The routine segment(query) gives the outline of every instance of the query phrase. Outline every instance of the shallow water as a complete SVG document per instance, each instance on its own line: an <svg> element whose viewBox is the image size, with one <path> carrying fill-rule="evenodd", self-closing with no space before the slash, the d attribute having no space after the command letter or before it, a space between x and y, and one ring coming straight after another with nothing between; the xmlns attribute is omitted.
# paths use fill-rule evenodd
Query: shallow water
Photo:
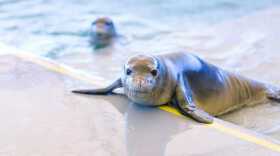
<svg viewBox="0 0 280 156"><path fill-rule="evenodd" d="M90 1L84 0L57 1L51 0L29 0L25 1L13 0L0 0L0 41L40 55L63 61L70 64L91 64L93 61L97 67L92 70L93 74L97 74L99 68L105 66L98 60L105 60L104 56L109 59L103 62L111 61L114 65L127 57L139 53L154 53L188 47L194 47L206 41L211 40L211 36L201 33L211 25L231 20L280 4L277 0L236 1L228 0L215 0L210 2L206 2L202 0L190 1L178 0L180 1L168 0L164 1L154 0L153 1L147 0L142 1L126 0L119 2L112 0L107 0L103 1L97 0ZM88 43L88 31L90 24L95 18L100 16L109 16L114 20L118 31L122 36L113 48L104 49L107 53L100 51L94 51ZM114 72L114 70L109 70L109 72ZM111 68L104 68L106 70ZM98 55L93 53L99 53Z"/></svg>
<svg viewBox="0 0 280 156"><path fill-rule="evenodd" d="M120 2L111 0L104 1L92 0L94 1L76 0L67 1L37 0L20 1L16 0L0 0L0 42L5 43L36 54L47 57L91 73L97 76L110 80L119 76L123 64L127 57L140 53L154 54L185 49L198 55L213 63L229 70L239 72L249 77L263 81L279 84L280 76L277 69L280 65L279 60L280 56L279 51L280 30L278 30L280 23L280 9L276 8L280 5L279 0L251 0L243 1L221 0L207 1L199 0L187 2L183 0L178 1L170 0L162 1L156 0L152 1L148 0L141 1L125 0ZM280 107L274 104L268 104L251 108L247 108L224 117L227 120L275 137L280 139L280 115ZM106 15L112 18L115 22L118 32L121 36L113 46L96 51L88 44L88 30L91 22L97 17Z"/></svg>

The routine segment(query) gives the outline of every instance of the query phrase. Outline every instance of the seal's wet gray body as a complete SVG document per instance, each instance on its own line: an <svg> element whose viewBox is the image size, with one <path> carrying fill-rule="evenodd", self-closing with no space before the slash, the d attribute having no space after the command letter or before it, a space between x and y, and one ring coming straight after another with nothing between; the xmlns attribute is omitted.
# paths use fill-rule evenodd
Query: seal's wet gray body
<svg viewBox="0 0 280 156"><path fill-rule="evenodd" d="M279 100L279 90L277 89L256 81L248 79L239 75L225 71L222 69L208 63L196 56L188 53L171 53L169 54L154 56L148 56L142 55L131 58L125 66L125 72L128 68L136 73L132 74L125 74L113 84L106 88L95 90L82 90L74 91L75 93L92 94L104 94L112 92L116 88L123 87L124 91L128 98L136 103L153 106L161 105L169 103L174 103L182 113L200 122L206 123L210 123L213 121L212 117L207 114L208 113L214 116L218 116L246 105L250 105L263 102L269 98L275 100ZM159 71L153 78L146 73L154 68Z"/></svg>
<svg viewBox="0 0 280 156"><path fill-rule="evenodd" d="M211 114L216 116L221 115L228 112L243 106L244 105L250 105L263 102L266 100L266 85L256 81L248 79L237 74L231 73L224 70L208 63L195 56L187 55L177 54L177 59L173 59L173 63L175 63L177 68L178 72L183 72L184 80L189 84L194 100L198 107ZM195 57L199 63L195 66L193 66L193 63L189 62L190 57ZM168 54L165 58L169 58ZM181 69L183 71L178 71Z"/></svg>
<svg viewBox="0 0 280 156"><path fill-rule="evenodd" d="M228 72L222 69L210 64L195 56L191 54L181 53L174 53L158 56L157 58L163 66L164 70L163 78L159 88L155 91L156 95L153 102L153 105L161 105L171 101L170 100L175 95L176 89L180 75L182 75L185 82L189 84L189 89L197 106L212 115L218 116L243 106L244 105L250 105L263 102L267 99L266 96L266 85L246 78L236 74Z"/></svg>

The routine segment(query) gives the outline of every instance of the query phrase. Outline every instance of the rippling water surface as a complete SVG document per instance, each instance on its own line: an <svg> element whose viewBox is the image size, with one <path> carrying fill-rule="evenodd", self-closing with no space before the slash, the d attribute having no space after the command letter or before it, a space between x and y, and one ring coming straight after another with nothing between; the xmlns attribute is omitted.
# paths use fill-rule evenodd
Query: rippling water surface
<svg viewBox="0 0 280 156"><path fill-rule="evenodd" d="M128 0L117 1L113 0L70 0L66 1L44 0L0 0L0 42L20 48L38 55L48 57L103 78L109 80L116 78L120 73L123 64L127 57L140 53L154 54L185 49L194 53L224 68L241 73L249 77L276 84L280 84L280 73L278 72L280 55L279 51L280 47L278 43L280 39L280 12L278 8L280 1L276 0L246 0L242 1L226 0L214 0L210 1L194 0L189 1L183 0L144 0L140 1ZM224 117L225 119L280 139L280 107L272 103L242 110L232 115ZM88 43L88 32L90 24L94 19L101 16L110 16L115 23L118 32L121 36L113 46L95 51Z"/></svg>

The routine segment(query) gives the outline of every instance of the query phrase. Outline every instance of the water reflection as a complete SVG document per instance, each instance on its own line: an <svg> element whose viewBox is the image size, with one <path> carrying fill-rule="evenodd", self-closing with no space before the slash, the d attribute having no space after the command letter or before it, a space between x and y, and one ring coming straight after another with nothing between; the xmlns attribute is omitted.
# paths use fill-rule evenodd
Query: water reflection
<svg viewBox="0 0 280 156"><path fill-rule="evenodd" d="M173 136L181 131L179 122L178 122L172 117L166 113L158 109L149 107L145 107L141 106L131 103L128 108L126 115L126 136L128 155L133 156L153 155L158 156L163 156L165 152L166 146Z"/></svg>
<svg viewBox="0 0 280 156"><path fill-rule="evenodd" d="M183 118L179 118L154 107L148 107L135 104L129 101L125 96L119 95L115 95L111 96L98 96L98 98L104 98L115 106L125 117L125 139L127 148L127 152L129 156L137 156L150 155L161 156L165 155L165 151L167 144L171 141L173 136L190 128L187 124Z"/></svg>

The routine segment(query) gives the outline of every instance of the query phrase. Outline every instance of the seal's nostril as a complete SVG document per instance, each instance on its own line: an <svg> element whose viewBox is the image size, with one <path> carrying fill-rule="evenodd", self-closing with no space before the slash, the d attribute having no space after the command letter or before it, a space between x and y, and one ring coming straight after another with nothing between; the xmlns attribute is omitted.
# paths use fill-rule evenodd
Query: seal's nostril
<svg viewBox="0 0 280 156"><path fill-rule="evenodd" d="M129 75L133 72L132 71L131 69L127 69L126 72L127 75Z"/></svg>
<svg viewBox="0 0 280 156"><path fill-rule="evenodd" d="M151 71L151 73L153 76L157 76L157 70L155 69Z"/></svg>

